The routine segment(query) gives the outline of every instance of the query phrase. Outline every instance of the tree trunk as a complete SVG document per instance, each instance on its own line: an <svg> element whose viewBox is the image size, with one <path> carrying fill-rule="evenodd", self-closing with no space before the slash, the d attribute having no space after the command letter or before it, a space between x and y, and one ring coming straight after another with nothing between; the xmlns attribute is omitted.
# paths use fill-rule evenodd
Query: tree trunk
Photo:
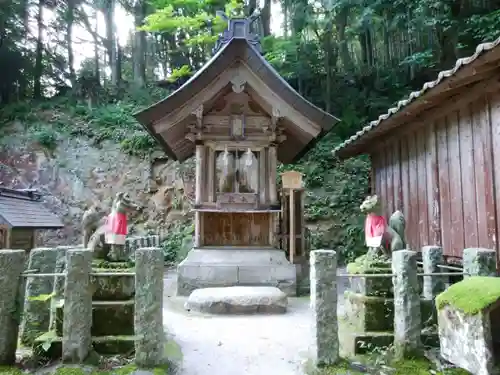
<svg viewBox="0 0 500 375"><path fill-rule="evenodd" d="M134 7L134 19L135 33L134 40L133 59L133 63L134 81L137 86L142 87L144 86L146 79L145 48L146 50L146 36L144 31L139 31L138 29L143 23L145 17L146 8L146 4L142 1L137 1Z"/></svg>
<svg viewBox="0 0 500 375"><path fill-rule="evenodd" d="M69 77L72 87L75 87L76 81L76 75L74 65L74 56L72 40L74 19L75 0L67 0L66 21L66 37L65 35L67 45L68 53L68 57Z"/></svg>
<svg viewBox="0 0 500 375"><path fill-rule="evenodd" d="M264 0L264 5L261 11L261 19L262 21L263 33L262 37L266 37L270 35L271 33L270 27L271 11L271 0Z"/></svg>
<svg viewBox="0 0 500 375"><path fill-rule="evenodd" d="M36 52L34 74L33 97L36 99L42 98L41 78L43 71L43 10L44 0L39 0L38 5L38 9L36 17L37 25L37 31Z"/></svg>
<svg viewBox="0 0 500 375"><path fill-rule="evenodd" d="M109 64L111 71L111 84L115 86L119 84L119 75L117 63L118 56L117 51L117 45L115 29L114 18L115 0L107 0L104 7L104 16L106 27L106 39L108 59Z"/></svg>
<svg viewBox="0 0 500 375"><path fill-rule="evenodd" d="M351 71L353 67L352 59L351 58L348 47L348 41L346 37L346 30L349 12L349 8L347 6L343 6L339 11L336 18L336 26L338 35L339 45L339 50L340 58L344 67L345 71Z"/></svg>

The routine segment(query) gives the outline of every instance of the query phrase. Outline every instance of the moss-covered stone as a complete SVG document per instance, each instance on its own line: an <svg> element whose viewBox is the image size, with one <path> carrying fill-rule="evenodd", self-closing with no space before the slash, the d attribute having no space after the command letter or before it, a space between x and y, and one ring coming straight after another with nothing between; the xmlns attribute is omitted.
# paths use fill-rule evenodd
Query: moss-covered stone
<svg viewBox="0 0 500 375"><path fill-rule="evenodd" d="M348 316L343 317L338 321L339 327L339 334L340 354L350 358L356 355L369 353L375 349L387 348L393 344L394 336L392 328L385 331L360 331L357 323L352 321L350 313ZM424 345L434 347L439 347L439 337L435 330L425 329L422 332L421 339ZM387 320L393 323L394 318L390 316ZM370 299L375 297L361 296ZM428 305L431 301L424 302Z"/></svg>
<svg viewBox="0 0 500 375"><path fill-rule="evenodd" d="M444 306L449 305L461 311L467 315L474 315L487 308L496 302L500 299L500 278L483 276L476 276L467 278L457 283L452 285L445 291L436 297L436 306L438 310L442 309Z"/></svg>
<svg viewBox="0 0 500 375"><path fill-rule="evenodd" d="M92 337L92 341L95 352L102 355L129 354L134 353L135 341L135 336L125 336L110 336ZM42 359L54 360L60 358L62 353L62 338L56 335L55 330L44 334L37 338L33 346L33 350L35 357Z"/></svg>
<svg viewBox="0 0 500 375"><path fill-rule="evenodd" d="M134 334L134 300L130 300L126 301L92 301L92 325L91 332L92 336L132 335ZM56 333L58 336L62 336L63 315L63 307L59 305L56 309Z"/></svg>
<svg viewBox="0 0 500 375"><path fill-rule="evenodd" d="M107 301L124 300L128 300L134 297L135 293L135 277L132 275L123 275L117 274L109 276L91 275L91 282L93 290L93 300ZM114 272L117 270L101 269L94 269L93 272ZM134 269L123 269L123 272L134 272Z"/></svg>
<svg viewBox="0 0 500 375"><path fill-rule="evenodd" d="M356 332L377 331L387 331L393 329L394 303L392 299L381 297L368 296L348 291L345 294L345 299L346 303L345 310L349 312L348 318L351 325Z"/></svg>
<svg viewBox="0 0 500 375"><path fill-rule="evenodd" d="M94 348L96 352L103 355L126 354L134 352L135 344L135 336L103 336L101 337L93 337L92 339Z"/></svg>
<svg viewBox="0 0 500 375"><path fill-rule="evenodd" d="M93 304L92 336L133 335L134 333L134 300L130 300L128 301L94 301Z"/></svg>
<svg viewBox="0 0 500 375"><path fill-rule="evenodd" d="M364 332L381 332L388 331L392 332L394 328L394 301L392 298L368 296L348 291L345 292L346 310L350 312L346 317L352 329L359 333ZM423 327L433 327L437 322L436 315L433 310L434 308L433 301L429 300L421 299L420 304Z"/></svg>

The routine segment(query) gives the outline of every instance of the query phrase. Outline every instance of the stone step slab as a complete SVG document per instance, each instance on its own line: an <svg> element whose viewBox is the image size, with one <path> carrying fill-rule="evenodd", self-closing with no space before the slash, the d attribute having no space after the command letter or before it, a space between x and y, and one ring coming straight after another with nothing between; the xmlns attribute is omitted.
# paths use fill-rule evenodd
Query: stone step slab
<svg viewBox="0 0 500 375"><path fill-rule="evenodd" d="M186 310L214 314L282 314L286 312L288 304L288 299L286 294L276 287L234 286L232 287L206 288L194 290L190 295L184 306Z"/></svg>

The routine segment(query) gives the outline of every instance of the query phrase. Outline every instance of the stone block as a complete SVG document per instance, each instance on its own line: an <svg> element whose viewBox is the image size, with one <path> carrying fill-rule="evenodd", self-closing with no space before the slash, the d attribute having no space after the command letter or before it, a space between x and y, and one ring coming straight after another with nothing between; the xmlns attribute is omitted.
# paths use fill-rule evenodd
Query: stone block
<svg viewBox="0 0 500 375"><path fill-rule="evenodd" d="M348 291L345 294L345 305L346 317L352 325L356 332L364 332L371 331L375 332L386 331L392 331L394 327L394 299L383 297L368 296L361 294Z"/></svg>
<svg viewBox="0 0 500 375"><path fill-rule="evenodd" d="M394 339L395 353L397 357L401 358L414 355L421 350L421 335L422 325L419 282L417 274L417 253L409 250L400 250L392 252L392 265L394 293Z"/></svg>
<svg viewBox="0 0 500 375"><path fill-rule="evenodd" d="M29 277L26 281L23 317L22 323L20 329L21 342L25 345L32 345L35 338L49 330L51 315L50 310L52 297L48 297L53 293L54 283L54 277ZM36 248L31 250L29 257L28 268L33 273L54 273L55 267L57 256L57 251L53 248Z"/></svg>
<svg viewBox="0 0 500 375"><path fill-rule="evenodd" d="M103 301L118 300L122 301L124 300L128 300L134 297L135 291L135 277L132 275L120 275L118 271L133 272L134 269L123 270L103 269L102 272L115 272L118 274L112 275L99 275L93 274L90 278L93 292L92 296L93 300ZM95 273L99 273L99 270L94 270Z"/></svg>
<svg viewBox="0 0 500 375"><path fill-rule="evenodd" d="M499 365L500 344L500 278L494 277L477 276L467 278L451 286L436 298L436 304L438 312L438 325L441 351L441 355L450 362L474 374L483 375L489 375L496 374L495 367Z"/></svg>
<svg viewBox="0 0 500 375"><path fill-rule="evenodd" d="M130 300L128 301L92 301L92 322L91 335L96 337L103 336L119 336L134 335L134 300ZM63 307L61 306L57 308L57 313L56 334L62 337Z"/></svg>
<svg viewBox="0 0 500 375"><path fill-rule="evenodd" d="M329 250L315 250L310 253L310 272L311 294L311 305L315 322L316 356L317 365L331 365L336 363L339 359L339 339L337 315L337 257L335 251Z"/></svg>
<svg viewBox="0 0 500 375"><path fill-rule="evenodd" d="M496 254L495 250L490 249L478 248L468 248L463 250L463 262L464 278L472 276L496 276Z"/></svg>
<svg viewBox="0 0 500 375"><path fill-rule="evenodd" d="M434 273L438 273L442 272L438 265L442 265L445 263L442 248L438 246L424 246L422 249L423 272L427 274ZM434 299L438 294L445 290L446 286L446 278L442 276L423 276L423 297L430 300Z"/></svg>
<svg viewBox="0 0 500 375"><path fill-rule="evenodd" d="M101 355L112 355L130 353L134 350L135 340L135 336L105 336L101 337L92 337L92 346L97 353ZM44 334L35 339L34 342L33 351L36 358L48 360L56 360L62 357L62 338L55 336L54 332L52 331Z"/></svg>
<svg viewBox="0 0 500 375"><path fill-rule="evenodd" d="M163 253L160 248L141 248L136 250L135 305L134 325L136 338L135 345L135 362L139 366L150 368L163 364L164 360L164 346L165 334L163 328L163 278L164 268Z"/></svg>
<svg viewBox="0 0 500 375"><path fill-rule="evenodd" d="M64 313L63 328L62 357L64 362L81 363L87 358L91 348L92 304L92 291L90 285L90 276L92 257L92 252L85 249L67 250L67 271L64 295Z"/></svg>
<svg viewBox="0 0 500 375"><path fill-rule="evenodd" d="M0 296L1 300L0 307L0 366L7 365L11 365L15 363L19 329L19 321L22 311L20 310L21 302L21 287L22 279L21 273L23 272L25 264L25 250L12 250L2 249L0 252L0 269L2 273L2 277L0 277Z"/></svg>
<svg viewBox="0 0 500 375"><path fill-rule="evenodd" d="M265 287L233 286L235 287L211 288L198 289L192 292L185 304L185 309L199 312L215 314L252 314L261 313L265 314L282 313L286 312L288 304L288 300L286 294L279 289L274 287Z"/></svg>
<svg viewBox="0 0 500 375"><path fill-rule="evenodd" d="M470 316L450 306L446 306L438 312L438 322L441 352L442 357L453 364L474 374L483 375L487 375L494 374L494 364L495 354L492 346L487 337L492 338L489 329L489 318L488 314L480 313Z"/></svg>
<svg viewBox="0 0 500 375"><path fill-rule="evenodd" d="M368 332L393 332L394 328L394 298L367 296L349 291L345 291L345 309L346 313L344 318L348 321L354 331L359 333ZM421 315L423 324L423 328L431 327L437 323L436 316L434 313L434 300L421 299L420 302Z"/></svg>
<svg viewBox="0 0 500 375"><path fill-rule="evenodd" d="M194 290L202 288L238 286L270 286L277 287L291 297L297 294L296 280L296 271L295 266L289 263L282 250L270 249L240 249L236 250L230 249L196 249L191 250L178 267L177 294L181 296L189 296Z"/></svg>

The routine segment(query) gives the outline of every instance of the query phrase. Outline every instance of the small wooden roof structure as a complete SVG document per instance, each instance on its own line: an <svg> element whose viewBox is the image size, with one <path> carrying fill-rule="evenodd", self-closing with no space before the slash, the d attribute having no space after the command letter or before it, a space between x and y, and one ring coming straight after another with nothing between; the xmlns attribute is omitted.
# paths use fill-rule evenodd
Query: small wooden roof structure
<svg viewBox="0 0 500 375"><path fill-rule="evenodd" d="M244 85L245 91L270 117L278 115L280 123L285 129L286 140L278 146L278 160L284 163L293 162L302 156L314 143L320 137L330 130L338 119L309 102L292 88L261 55L259 38L249 30L255 18L237 18L229 19L226 31L220 36L213 57L195 74L178 89L165 99L133 115L160 144L166 153L175 160L184 161L195 153L195 143L185 138L188 127L196 123L195 111L202 105L204 114L209 111L217 99L228 94L233 86Z"/></svg>
<svg viewBox="0 0 500 375"><path fill-rule="evenodd" d="M338 146L331 152L336 156L343 159L366 153L368 149L382 137L387 136L389 132L403 126L418 122L419 116L430 111L440 111L440 104L460 97L463 93L467 93L483 81L496 76L500 73L500 38L492 42L478 45L475 53L471 56L457 60L455 66L451 69L440 72L435 80L425 83L421 89L411 93L407 99L399 101L395 107L391 108L384 114L380 115L378 119L371 122L361 130Z"/></svg>
<svg viewBox="0 0 500 375"><path fill-rule="evenodd" d="M17 190L0 187L0 218L11 228L44 229L57 229L65 227L59 218L45 208L40 200L42 195L33 190Z"/></svg>

